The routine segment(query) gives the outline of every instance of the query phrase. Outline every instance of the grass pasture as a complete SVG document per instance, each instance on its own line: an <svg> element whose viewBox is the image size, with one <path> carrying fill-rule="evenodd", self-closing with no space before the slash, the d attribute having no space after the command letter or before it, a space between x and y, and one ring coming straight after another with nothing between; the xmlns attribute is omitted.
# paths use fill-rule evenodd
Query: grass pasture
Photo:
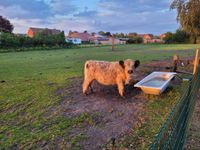
<svg viewBox="0 0 200 150"><path fill-rule="evenodd" d="M63 95L57 95L56 90L69 84L69 78L75 77L79 77L83 75L83 65L85 61L89 59L104 60L122 60L128 58L139 59L143 65L153 60L171 59L172 54L177 54L183 57L193 56L195 52L195 49L200 47L200 45L181 44L179 45L128 45L116 46L115 52L112 52L110 47L99 47L72 49L68 49L45 51L13 52L14 53L0 53L0 149L13 149L17 146L19 149L40 148L46 147L52 149L60 148L67 149L70 145L75 149L81 149L80 141L88 137L81 133L69 138L70 132L77 126L81 128L85 123L90 124L93 118L89 114L85 113L75 117L64 117L59 107ZM133 134L123 138L118 146L121 147L129 147L130 144L136 144L137 148L142 149L147 147L153 136L159 129L176 100L178 100L184 89L184 86L178 90L171 91L160 97L150 96L148 97L149 101L145 105L146 120L141 122L137 127L133 128ZM51 113L53 109L58 109L52 113Z"/></svg>

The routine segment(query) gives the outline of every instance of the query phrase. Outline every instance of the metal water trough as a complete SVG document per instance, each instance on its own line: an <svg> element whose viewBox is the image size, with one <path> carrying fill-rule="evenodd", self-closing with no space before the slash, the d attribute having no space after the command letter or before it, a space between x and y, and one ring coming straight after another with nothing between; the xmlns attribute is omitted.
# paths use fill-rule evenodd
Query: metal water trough
<svg viewBox="0 0 200 150"><path fill-rule="evenodd" d="M175 72L154 72L152 73L136 84L135 83L134 87L138 87L141 88L144 93L148 94L159 95L163 92L165 91L169 84L172 79L176 74Z"/></svg>

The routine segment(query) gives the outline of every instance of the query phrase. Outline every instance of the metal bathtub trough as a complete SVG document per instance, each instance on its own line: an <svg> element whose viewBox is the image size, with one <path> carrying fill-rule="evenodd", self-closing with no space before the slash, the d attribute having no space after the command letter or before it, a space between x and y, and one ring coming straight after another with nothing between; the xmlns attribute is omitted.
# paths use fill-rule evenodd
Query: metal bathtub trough
<svg viewBox="0 0 200 150"><path fill-rule="evenodd" d="M144 93L148 94L159 95L163 92L164 92L166 88L167 88L169 84L172 79L176 74L175 72L154 72L152 73L136 84L135 83L134 87L138 87L141 88Z"/></svg>

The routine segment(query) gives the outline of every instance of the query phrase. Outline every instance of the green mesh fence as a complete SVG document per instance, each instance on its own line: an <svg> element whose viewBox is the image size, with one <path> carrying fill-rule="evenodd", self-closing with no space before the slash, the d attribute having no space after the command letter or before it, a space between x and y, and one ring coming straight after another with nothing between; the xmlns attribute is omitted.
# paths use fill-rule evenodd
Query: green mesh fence
<svg viewBox="0 0 200 150"><path fill-rule="evenodd" d="M196 100L196 97L199 90L200 84L200 65L197 69L197 72L189 82L189 84L187 88L179 101L173 108L171 112L165 122L156 136L155 136L153 141L149 149L152 150L163 149L161 150L170 149L183 149L184 144L185 142L189 124L194 108Z"/></svg>

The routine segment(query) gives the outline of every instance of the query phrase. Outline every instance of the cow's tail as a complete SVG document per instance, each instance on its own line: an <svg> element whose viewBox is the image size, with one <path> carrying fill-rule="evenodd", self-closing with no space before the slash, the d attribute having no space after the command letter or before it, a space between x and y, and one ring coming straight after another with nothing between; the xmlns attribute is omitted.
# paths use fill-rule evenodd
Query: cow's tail
<svg viewBox="0 0 200 150"><path fill-rule="evenodd" d="M84 77L86 80L87 76L89 67L89 62L87 60L84 66Z"/></svg>

